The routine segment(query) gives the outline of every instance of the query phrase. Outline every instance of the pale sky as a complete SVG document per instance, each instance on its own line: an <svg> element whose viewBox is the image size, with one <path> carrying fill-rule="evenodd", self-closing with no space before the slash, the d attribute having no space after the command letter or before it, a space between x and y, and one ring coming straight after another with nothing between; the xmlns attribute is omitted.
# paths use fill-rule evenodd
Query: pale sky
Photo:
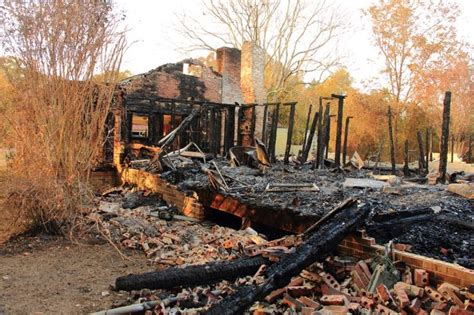
<svg viewBox="0 0 474 315"><path fill-rule="evenodd" d="M184 12L188 15L195 16L201 12L201 0L116 0L119 9L123 10L126 15L126 23L129 29L128 40L132 44L125 56L122 69L129 70L134 74L143 73L165 63L178 61L191 56L183 54L176 47L180 44L176 41L177 35L175 29L175 14ZM367 19L362 16L361 10L366 8L375 0L339 0L341 8L345 10L350 19L353 26L349 33L344 37L340 45L346 57L343 62L355 80L355 84L359 86L365 81L378 75L382 65L381 59L371 41L370 25ZM462 39L474 46L474 0L456 0L462 10L462 14L458 22L458 33ZM204 18L202 23L207 23Z"/></svg>

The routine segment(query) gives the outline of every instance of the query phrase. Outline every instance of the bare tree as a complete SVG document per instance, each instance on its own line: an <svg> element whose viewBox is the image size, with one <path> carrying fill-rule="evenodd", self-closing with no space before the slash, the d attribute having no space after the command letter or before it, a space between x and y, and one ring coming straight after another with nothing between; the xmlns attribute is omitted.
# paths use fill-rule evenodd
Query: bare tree
<svg viewBox="0 0 474 315"><path fill-rule="evenodd" d="M110 2L93 0L79 1L55 0L3 0L0 9L1 38L4 51L14 57L23 75L11 83L15 86L16 100L2 119L10 125L8 139L15 153L10 169L12 194L8 200L13 208L24 210L29 223L57 230L60 224L65 222L88 201L88 182L90 171L100 154L106 119L114 89L112 84L92 82L94 74L98 72L110 75L104 82L114 82L113 76L117 75L125 47L125 33L120 27L121 16L113 12Z"/></svg>
<svg viewBox="0 0 474 315"><path fill-rule="evenodd" d="M266 73L271 77L267 80L270 84L269 95L278 98L284 96L286 86L290 77L295 75L303 76L311 71L321 76L338 64L339 59L335 51L338 37L345 29L346 21L340 11L331 1L319 0L309 1L275 0L203 0L204 11L200 18L183 15L179 17L178 29L191 44L187 46L187 50L214 50L220 45L226 45L240 49L244 41L250 41L257 44L267 52Z"/></svg>

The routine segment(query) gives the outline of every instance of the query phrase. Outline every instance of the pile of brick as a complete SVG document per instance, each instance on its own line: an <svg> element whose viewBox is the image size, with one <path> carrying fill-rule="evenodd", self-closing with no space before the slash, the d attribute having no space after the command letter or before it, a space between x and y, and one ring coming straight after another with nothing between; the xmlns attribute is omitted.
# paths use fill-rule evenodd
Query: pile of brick
<svg viewBox="0 0 474 315"><path fill-rule="evenodd" d="M284 288L275 291L266 297L264 302L257 303L251 309L255 315L282 313L321 314L428 314L436 315L449 314L474 314L474 284L467 288L461 288L445 282L437 285L431 282L429 273L421 269L412 269L406 266L393 264L393 270L387 273L379 271L384 268L382 263L377 263L377 259L371 259L356 261L336 257L327 259L323 264L316 264L311 267L311 271L305 270L297 277L293 278L290 284Z"/></svg>

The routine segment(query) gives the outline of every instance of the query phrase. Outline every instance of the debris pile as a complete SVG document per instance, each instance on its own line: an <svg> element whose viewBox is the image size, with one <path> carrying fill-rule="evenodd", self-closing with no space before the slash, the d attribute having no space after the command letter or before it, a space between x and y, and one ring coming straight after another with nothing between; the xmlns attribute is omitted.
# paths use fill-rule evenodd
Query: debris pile
<svg viewBox="0 0 474 315"><path fill-rule="evenodd" d="M288 247L298 243L298 237L291 236L282 241L278 240L268 241L251 228L237 230L205 222L200 223L196 220L179 215L175 209L166 205L158 196L138 191L122 189L116 189L108 193L100 200L96 210L88 215L89 222L100 224L100 229L109 239L125 248L143 250L152 264L157 265L175 266L193 264L201 264L216 260L230 260L244 254L264 254L268 256L287 251Z"/></svg>

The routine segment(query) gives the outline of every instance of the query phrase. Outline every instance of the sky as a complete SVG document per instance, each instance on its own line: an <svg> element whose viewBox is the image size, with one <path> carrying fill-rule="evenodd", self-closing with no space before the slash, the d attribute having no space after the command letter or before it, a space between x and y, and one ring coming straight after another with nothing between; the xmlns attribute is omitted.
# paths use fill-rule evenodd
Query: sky
<svg viewBox="0 0 474 315"><path fill-rule="evenodd" d="M129 48L124 57L122 70L128 70L135 74L143 73L165 63L170 63L178 61L190 56L177 48L184 44L178 40L179 36L176 30L176 14L185 13L197 18L201 11L201 0L115 0L118 8L124 11L126 18L125 22L129 30L128 35ZM340 6L345 12L350 21L351 27L348 32L340 41L340 47L344 57L342 62L352 76L356 86L362 87L365 82L378 76L383 65L376 48L372 45L370 24L367 18L362 16L362 10L370 6L375 0L338 0ZM474 45L474 0L455 0L459 5L462 11L457 24L458 32L460 38ZM202 23L206 23L206 19L202 19ZM191 57L197 57L195 52Z"/></svg>

